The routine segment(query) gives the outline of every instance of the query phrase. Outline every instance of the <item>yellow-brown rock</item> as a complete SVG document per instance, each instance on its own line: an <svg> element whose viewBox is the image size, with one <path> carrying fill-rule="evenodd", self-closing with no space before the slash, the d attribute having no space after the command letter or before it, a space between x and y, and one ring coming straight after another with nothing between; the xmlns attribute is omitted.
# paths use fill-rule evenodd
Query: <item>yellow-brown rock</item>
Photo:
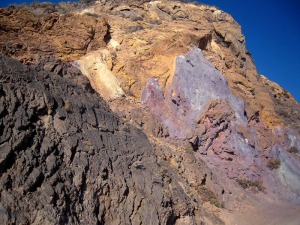
<svg viewBox="0 0 300 225"><path fill-rule="evenodd" d="M10 199L18 213L19 207L7 193L13 190L22 198L17 185L23 186L21 181L7 175L16 167L26 174L34 174L24 179L28 185L26 196L30 198L34 192L43 211L46 199L39 195L48 192L51 197L48 203L54 210L51 215L59 215L52 221L68 224L80 223L84 221L88 224L146 224L149 220L153 224L225 224L220 220L207 214L221 212L238 212L237 206L243 207L254 194L241 189L243 187L254 192L266 190L254 198L253 207L262 204L266 212L268 199L300 203L300 163L299 159L300 139L300 106L288 92L258 73L250 53L246 49L241 28L229 14L208 5L169 0L154 1L148 0L83 0L76 3L37 3L18 7L0 8L0 85L7 88L0 91L0 136L6 138L6 133L13 133L11 142L0 143L0 150L1 177L1 204ZM27 97L15 84L15 89L10 89L11 76L24 89L31 88ZM10 211L0 209L0 216L14 220ZM44 223L34 211L34 220L23 223ZM23 83L22 71L33 79ZM27 141L27 131L38 138ZM22 139L14 151L11 147L17 139ZM27 106L15 112L20 106L17 98ZM238 224L241 215L228 224ZM30 157L30 164L26 169L23 163ZM69 168L75 168L74 173L67 173ZM126 181L114 182L124 176ZM260 224L266 218L260 218L256 224ZM40 96L33 93L35 89L39 90ZM149 142L139 143L138 138ZM51 175L57 176L57 180L52 180ZM9 114L8 120L1 120ZM122 164L123 159L130 164ZM270 164L277 167L268 168ZM44 187L45 181L50 185ZM17 220L12 223L22 223Z"/></svg>
<svg viewBox="0 0 300 225"><path fill-rule="evenodd" d="M34 63L39 54L53 54L65 61L71 61L80 57L90 51L98 49L105 46L104 36L107 34L107 28L105 20L102 18L97 18L86 15L73 15L75 14L60 15L56 13L47 14L42 17L35 16L33 13L20 9L0 9L0 16L1 25L0 36L0 47L7 55L11 55L26 64Z"/></svg>
<svg viewBox="0 0 300 225"><path fill-rule="evenodd" d="M64 61L87 60L84 55L90 52L106 49L109 53L111 64L108 68L126 94L131 95L140 100L143 88L150 77L156 77L165 92L167 84L171 81L173 76L175 59L178 55L183 54L193 47L198 47L202 49L204 54L227 79L232 92L237 96L245 100L245 109L249 121L259 119L267 126L272 129L278 126L289 126L275 108L276 102L270 91L270 86L266 78L262 78L257 72L251 56L245 47L245 40L240 27L231 16L216 8L200 4L184 3L173 1L147 1L137 4L133 1L119 2L117 8L115 2L97 2L84 8L76 7L76 5L60 4L69 13L63 14L60 11L36 16L37 9L28 10L16 9L1 9L0 14L1 25L0 36L0 46L3 52L14 57L27 64L35 62L39 54L53 54ZM97 84L93 81L95 89L105 96L98 87L105 86L104 78L102 84ZM291 104L295 104L294 100L290 97Z"/></svg>

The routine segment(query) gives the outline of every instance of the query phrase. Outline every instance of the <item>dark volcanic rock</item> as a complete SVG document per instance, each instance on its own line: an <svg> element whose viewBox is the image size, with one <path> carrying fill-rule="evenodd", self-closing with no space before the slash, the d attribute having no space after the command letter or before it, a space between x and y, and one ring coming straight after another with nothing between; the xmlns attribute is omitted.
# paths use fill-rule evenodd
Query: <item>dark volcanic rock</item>
<svg viewBox="0 0 300 225"><path fill-rule="evenodd" d="M58 74L44 70L44 59L35 66L26 66L12 59L0 56L0 94L1 108L0 131L0 214L3 224L82 224L173 224L177 222L181 224L204 224L203 221L209 221L213 224L221 224L221 221L207 213L197 202L202 200L196 195L192 199L178 182L178 175L156 156L155 152L145 134L136 128L125 124L115 115L111 112L105 102L90 87L84 76L75 67L47 58L46 61L62 68Z"/></svg>
<svg viewBox="0 0 300 225"><path fill-rule="evenodd" d="M282 212L270 209L268 205L287 204L287 209L300 202L300 129L299 124L300 106L288 92L266 78L258 74L251 56L245 46L245 40L240 27L230 15L212 6L169 0L156 1L142 0L113 0L105 1L84 0L79 2L45 3L0 8L0 221L6 224L223 224L219 217L227 224L254 224L271 223L282 216ZM254 215L256 210L263 215L258 222L248 221L246 216ZM274 216L265 216L270 211Z"/></svg>

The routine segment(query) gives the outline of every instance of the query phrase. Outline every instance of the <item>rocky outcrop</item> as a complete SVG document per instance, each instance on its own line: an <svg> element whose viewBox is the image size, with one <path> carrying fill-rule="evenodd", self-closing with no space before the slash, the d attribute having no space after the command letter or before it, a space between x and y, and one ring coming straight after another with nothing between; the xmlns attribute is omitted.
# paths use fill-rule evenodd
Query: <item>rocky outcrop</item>
<svg viewBox="0 0 300 225"><path fill-rule="evenodd" d="M39 17L28 11L20 9L8 10L10 9L1 9L0 12L1 23L0 40L0 50L6 54L14 57L26 64L30 64L35 63L39 56L51 53L66 61L74 60L92 50L95 50L105 46L105 35L107 35L107 24L103 18L97 18L87 15L61 15L57 13L46 14L41 17Z"/></svg>
<svg viewBox="0 0 300 225"><path fill-rule="evenodd" d="M1 216L4 224L18 223L23 224L78 224L82 223L95 224L160 224L199 224L204 221L208 224L223 224L197 203L218 199L208 188L206 183L199 188L196 180L193 188L165 161L176 155L163 157L157 154L144 133L131 125L126 124L110 111L107 105L91 88L86 78L75 68L68 64L59 63L62 68L62 77L43 69L43 63L33 67L24 66L15 60L1 56L1 122L1 176L0 180L1 190ZM180 173L191 175L193 170L198 171L194 178L200 180L208 175L204 174L208 169L196 163L194 155L186 156L181 164L181 168L190 161L189 169L191 174L184 170ZM209 194L197 196L197 192L203 193L205 189ZM162 148L157 145L157 151ZM165 150L164 154L171 150Z"/></svg>
<svg viewBox="0 0 300 225"><path fill-rule="evenodd" d="M20 7L14 6L0 10L0 46L1 52L0 97L0 154L1 216L7 224L20 223L77 224L85 222L91 224L223 224L221 218L229 224L236 223L227 219L229 215L236 213L250 202L253 206L284 203L289 205L300 203L300 166L299 151L300 147L299 124L300 106L289 93L257 72L250 54L245 47L245 40L240 27L231 16L216 8L207 5L174 1L114 1L82 1L78 3L37 3Z"/></svg>
<svg viewBox="0 0 300 225"><path fill-rule="evenodd" d="M298 121L300 120L300 111L299 105L287 90L285 90L277 84L269 80L266 77L262 76L261 77L264 84L268 89L271 97L273 101L275 104L275 111L282 119L285 125L286 126L291 128L299 133L300 129Z"/></svg>
<svg viewBox="0 0 300 225"><path fill-rule="evenodd" d="M206 60L199 49L193 49L185 55L179 56L176 60L176 67L173 79L168 86L165 95L156 78L150 78L143 91L142 96L142 102L159 121L167 131L167 135L172 139L178 139L189 143L197 156L207 163L211 169L226 174L228 178L238 181L247 180L263 183L263 180L274 179L274 174L269 172L269 163L275 161L282 162L282 169L287 161L297 167L298 163L287 160L287 158L292 159L294 156L287 151L291 146L298 146L299 137L292 132L284 129L278 132L272 132L262 125L258 123L254 124L247 123L247 116L244 105L244 101L234 96L229 89L226 79L215 69L211 63ZM300 194L295 185L287 185L286 178L292 182L299 182L298 175L283 175L280 169L275 176L277 181L277 185L269 184L266 180L264 185L270 190L289 199L296 198L293 194L287 194L287 189L292 192ZM289 168L287 173L294 174L297 169ZM282 137L282 135L287 135L293 137L288 139Z"/></svg>
<svg viewBox="0 0 300 225"><path fill-rule="evenodd" d="M74 64L81 70L83 74L87 76L90 81L93 88L97 90L101 91L101 96L107 101L116 99L121 97L125 95L124 91L120 86L119 82L115 75L111 71L112 65L109 51L105 51L101 52L91 53L74 62Z"/></svg>
<svg viewBox="0 0 300 225"><path fill-rule="evenodd" d="M231 16L216 8L201 4L197 5L190 3L155 1L136 2L132 1L123 2L119 4L115 1L102 2L98 1L85 5L78 3L64 3L57 5L47 3L35 4L30 7L1 9L1 22L0 45L3 53L18 59L24 63L34 63L40 54L54 54L65 61L84 60L86 53L90 53L109 60L97 65L100 71L109 74L104 64L117 79L121 87L126 94L140 99L143 88L150 77L156 77L164 93L175 72L175 60L177 56L185 54L193 47L197 47L203 50L203 55L212 62L227 80L232 93L245 101L245 110L248 120L260 120L267 126L272 129L278 126L285 126L289 127L292 123L286 120L281 109L275 109L277 104L264 80L257 72L250 54L245 47L245 40L240 27ZM93 85L100 93L107 80L102 79L101 84ZM291 98L289 105L296 105L295 99ZM94 66L88 74L93 74Z"/></svg>
<svg viewBox="0 0 300 225"><path fill-rule="evenodd" d="M159 84L152 78L143 90L142 99L142 103L148 107L153 114L157 115L163 124L168 128L168 132L171 137L185 139L196 127L197 118L205 109L205 108L210 101L222 99L230 104L238 119L241 123L245 123L246 119L244 116L244 106L242 101L231 94L226 80L214 67L211 63L206 60L199 49L193 49L185 55L176 57L176 69L172 81L169 82L165 96Z"/></svg>

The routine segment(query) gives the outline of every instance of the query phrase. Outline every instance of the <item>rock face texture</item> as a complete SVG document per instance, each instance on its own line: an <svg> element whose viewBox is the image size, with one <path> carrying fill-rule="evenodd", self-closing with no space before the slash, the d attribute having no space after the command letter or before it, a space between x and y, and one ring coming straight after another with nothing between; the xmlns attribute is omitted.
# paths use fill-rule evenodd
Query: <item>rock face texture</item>
<svg viewBox="0 0 300 225"><path fill-rule="evenodd" d="M206 222L210 224L223 224L220 220L196 203L207 202L217 198L205 183L196 188L180 182L181 176L164 161L159 159L145 134L140 130L123 122L112 112L98 94L93 91L87 79L75 68L70 65L60 64L63 69L63 77L42 69L43 62L34 67L29 67L2 55L0 59L1 71L1 156L0 160L1 176L0 180L1 190L0 216L4 224L131 224L200 224ZM206 179L208 170L191 155L182 160L181 167L190 162L189 168L199 172L195 178L199 180Z"/></svg>
<svg viewBox="0 0 300 225"><path fill-rule="evenodd" d="M148 107L152 112L152 113L157 115L161 121L168 129L169 135L173 138L185 138L191 131L195 129L198 117L203 112L210 101L222 99L230 105L241 123L245 123L246 119L244 115L244 105L242 101L231 94L226 80L215 68L210 62L206 60L199 49L193 49L185 55L177 57L176 62L176 70L172 80L168 86L165 96L164 97L160 85L151 78L142 95L142 103ZM202 87L198 87L200 83Z"/></svg>
<svg viewBox="0 0 300 225"><path fill-rule="evenodd" d="M35 55L38 54L42 55L50 52L55 54L64 60L72 60L87 53L88 52L105 46L105 42L104 37L107 32L107 26L104 19L98 19L90 16L66 15L63 16L56 13L47 14L40 18L40 17L22 9L16 10L1 9L1 41L0 49L8 55L12 55L17 58L22 62L26 64L30 64L34 63L36 59Z"/></svg>
<svg viewBox="0 0 300 225"><path fill-rule="evenodd" d="M80 3L38 3L0 9L0 217L4 224L232 224L239 224L239 212L250 204L255 209L259 206L274 218L279 218L281 210L293 207L298 212L300 201L300 106L287 91L258 73L251 57L245 46L245 40L240 27L231 16L216 8L207 5L166 0L160 1L84 1ZM257 218L255 223L268 223L262 218Z"/></svg>

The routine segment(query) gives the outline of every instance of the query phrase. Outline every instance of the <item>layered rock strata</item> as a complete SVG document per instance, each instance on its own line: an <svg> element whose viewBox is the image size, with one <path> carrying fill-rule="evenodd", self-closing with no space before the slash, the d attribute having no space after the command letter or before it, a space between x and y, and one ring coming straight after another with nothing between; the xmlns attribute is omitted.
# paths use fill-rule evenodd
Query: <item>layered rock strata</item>
<svg viewBox="0 0 300 225"><path fill-rule="evenodd" d="M251 201L255 206L259 195L262 203L274 203L283 202L290 204L300 202L300 135L300 106L288 92L258 73L250 54L245 47L245 40L240 27L229 14L207 5L174 1L129 1L88 1L91 3L37 3L20 7L14 6L0 10L1 88L1 160L1 212L8 223L59 223L70 224L86 222L104 224L140 223L165 224L223 224L219 218L229 209L234 213L240 203ZM16 59L27 66L11 59Z"/></svg>

